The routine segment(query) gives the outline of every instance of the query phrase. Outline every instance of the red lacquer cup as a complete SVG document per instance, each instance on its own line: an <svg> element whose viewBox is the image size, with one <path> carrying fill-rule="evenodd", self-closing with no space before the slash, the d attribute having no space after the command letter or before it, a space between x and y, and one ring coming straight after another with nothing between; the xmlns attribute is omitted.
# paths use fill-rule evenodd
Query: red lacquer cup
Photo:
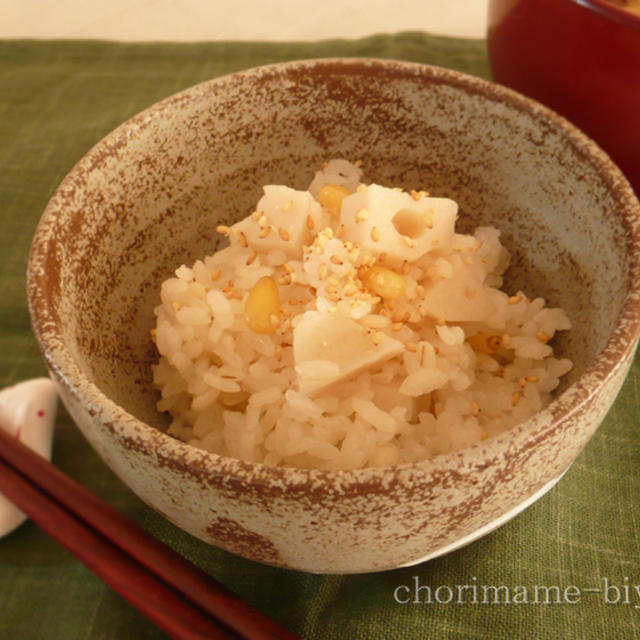
<svg viewBox="0 0 640 640"><path fill-rule="evenodd" d="M604 0L489 0L488 31L488 49L494 80L546 104L581 128L605 150L619 166L635 188L636 194L640 194L640 15L620 8Z"/></svg>

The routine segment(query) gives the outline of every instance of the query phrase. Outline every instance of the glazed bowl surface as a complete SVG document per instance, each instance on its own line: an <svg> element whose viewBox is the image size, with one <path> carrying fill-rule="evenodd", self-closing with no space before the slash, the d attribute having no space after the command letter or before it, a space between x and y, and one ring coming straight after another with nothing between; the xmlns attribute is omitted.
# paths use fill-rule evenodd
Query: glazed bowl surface
<svg viewBox="0 0 640 640"><path fill-rule="evenodd" d="M181 528L212 545L272 565L323 573L367 572L413 563L451 548L503 521L555 482L583 449L614 401L634 356L640 325L640 206L624 176L601 150L572 125L544 107L508 89L449 70L410 63L364 59L329 59L286 63L253 69L204 83L162 101L124 123L87 153L65 178L47 206L32 242L27 287L33 328L64 403L86 438L110 467L140 498ZM334 156L363 161L365 181L407 188L424 188L460 203L459 228L466 233L480 224L497 226L513 257L505 289L522 289L566 310L575 327L556 343L556 350L575 364L551 405L511 431L460 451L415 464L337 472L273 467L217 456L185 444L162 433L168 421L157 410L150 366L158 358L150 336L161 283L180 266L212 253L222 244L215 227L247 216L265 184L276 183L305 189L318 166Z"/></svg>
<svg viewBox="0 0 640 640"><path fill-rule="evenodd" d="M635 188L636 194L640 193L640 68L640 14L622 7L623 3L604 0L490 0L488 18L488 51L494 80L541 102L567 118L594 139L617 163Z"/></svg>

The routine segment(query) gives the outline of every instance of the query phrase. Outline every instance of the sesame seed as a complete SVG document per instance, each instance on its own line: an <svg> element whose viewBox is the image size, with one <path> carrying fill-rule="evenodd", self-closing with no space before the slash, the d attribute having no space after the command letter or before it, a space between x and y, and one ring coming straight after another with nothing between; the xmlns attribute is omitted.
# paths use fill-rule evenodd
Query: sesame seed
<svg viewBox="0 0 640 640"><path fill-rule="evenodd" d="M278 229L279 236L280 236L282 240L286 242L290 240L290 235L288 231L282 228Z"/></svg>
<svg viewBox="0 0 640 640"><path fill-rule="evenodd" d="M478 416L479 412L479 405L474 401L472 401L471 405L471 409L472 413L474 416Z"/></svg>
<svg viewBox="0 0 640 640"><path fill-rule="evenodd" d="M356 214L356 222L361 222L367 220L369 216L369 211L365 208L361 208Z"/></svg>
<svg viewBox="0 0 640 640"><path fill-rule="evenodd" d="M182 306L179 302L175 301L173 301L172 304L172 306L175 311L179 311L182 307Z"/></svg>
<svg viewBox="0 0 640 640"><path fill-rule="evenodd" d="M239 234L241 246L245 248L248 247L248 241L246 236L244 232L240 232Z"/></svg>
<svg viewBox="0 0 640 640"><path fill-rule="evenodd" d="M510 338L509 334L506 334L506 333L502 335L501 340L502 345L507 346L509 346L510 342Z"/></svg>
<svg viewBox="0 0 640 640"><path fill-rule="evenodd" d="M258 252L254 251L252 253L247 260L246 263L247 266L251 265L256 259L258 254L256 253Z"/></svg>
<svg viewBox="0 0 640 640"><path fill-rule="evenodd" d="M212 281L216 281L220 276L221 275L221 271L220 269L216 269L215 271L211 273L211 279Z"/></svg>
<svg viewBox="0 0 640 640"><path fill-rule="evenodd" d="M405 345L406 349L411 352L417 352L417 345L413 342L406 342Z"/></svg>
<svg viewBox="0 0 640 640"><path fill-rule="evenodd" d="M293 267L287 262L286 262L284 263L283 264L284 268L288 271L289 274L293 273L294 271Z"/></svg>
<svg viewBox="0 0 640 640"><path fill-rule="evenodd" d="M424 217L424 221L427 228L432 229L434 225L433 221L431 217L425 214Z"/></svg>
<svg viewBox="0 0 640 640"><path fill-rule="evenodd" d="M482 440L486 440L488 438L488 434L487 431L482 431L480 435L480 439Z"/></svg>
<svg viewBox="0 0 640 640"><path fill-rule="evenodd" d="M217 232L223 235L228 235L229 231L229 227L226 225L219 225L215 228Z"/></svg>
<svg viewBox="0 0 640 640"><path fill-rule="evenodd" d="M409 265L407 260L405 260L402 265L401 270L401 272L405 275L407 275L409 272Z"/></svg>
<svg viewBox="0 0 640 640"><path fill-rule="evenodd" d="M401 322L397 322L392 325L392 329L394 332L398 332L399 331L403 328L404 324Z"/></svg>
<svg viewBox="0 0 640 640"><path fill-rule="evenodd" d="M549 341L550 337L546 332L542 331L538 331L536 334L536 338L540 341L545 343Z"/></svg>
<svg viewBox="0 0 640 640"><path fill-rule="evenodd" d="M531 375L526 377L527 382L529 382L534 383L539 381L539 379L537 376Z"/></svg>
<svg viewBox="0 0 640 640"><path fill-rule="evenodd" d="M330 261L334 264L339 266L343 264L343 260L338 256L334 254L330 257Z"/></svg>
<svg viewBox="0 0 640 640"><path fill-rule="evenodd" d="M270 233L271 231L271 226L269 225L265 227L259 232L258 237L262 239L266 238Z"/></svg>
<svg viewBox="0 0 640 640"><path fill-rule="evenodd" d="M311 215L308 215L306 219L306 226L309 230L313 230L315 226L315 224L313 218L312 219Z"/></svg>
<svg viewBox="0 0 640 640"><path fill-rule="evenodd" d="M378 242L380 239L380 232L377 227L373 226L371 230L371 238L374 242Z"/></svg>
<svg viewBox="0 0 640 640"><path fill-rule="evenodd" d="M415 201L419 201L421 197L421 193L418 192L414 190L411 190L410 194L413 200Z"/></svg>
<svg viewBox="0 0 640 640"><path fill-rule="evenodd" d="M155 339L155 338L157 334L157 330L155 329L151 329L150 332L151 337Z"/></svg>
<svg viewBox="0 0 640 640"><path fill-rule="evenodd" d="M372 340L375 346L379 345L382 339L382 333L378 331L377 331L372 334Z"/></svg>
<svg viewBox="0 0 640 640"><path fill-rule="evenodd" d="M525 388L527 382L526 379L527 378L521 377L518 381L520 387L524 389Z"/></svg>
<svg viewBox="0 0 640 640"><path fill-rule="evenodd" d="M508 300L509 304L514 305L518 303L522 300L522 296L518 295L510 296Z"/></svg>
<svg viewBox="0 0 640 640"><path fill-rule="evenodd" d="M287 212L288 211L292 208L293 204L293 202L294 201L290 200L283 206L283 212Z"/></svg>
<svg viewBox="0 0 640 640"><path fill-rule="evenodd" d="M519 402L522 394L520 393L522 392L514 392L512 396L512 406L516 406Z"/></svg>
<svg viewBox="0 0 640 640"><path fill-rule="evenodd" d="M414 246L413 240L408 236L404 235L402 236L405 243L409 248L413 248Z"/></svg>
<svg viewBox="0 0 640 640"><path fill-rule="evenodd" d="M263 228L265 227L267 223L267 219L266 215L262 214L261 214L258 220L259 225L262 229Z"/></svg>
<svg viewBox="0 0 640 640"><path fill-rule="evenodd" d="M337 229L335 233L336 238L340 239L344 238L345 228L344 224L340 224Z"/></svg>

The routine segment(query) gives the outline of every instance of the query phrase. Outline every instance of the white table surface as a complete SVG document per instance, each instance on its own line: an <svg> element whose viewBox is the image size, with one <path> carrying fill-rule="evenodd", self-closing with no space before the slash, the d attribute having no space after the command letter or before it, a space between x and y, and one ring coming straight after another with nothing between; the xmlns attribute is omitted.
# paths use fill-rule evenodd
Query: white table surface
<svg viewBox="0 0 640 640"><path fill-rule="evenodd" d="M263 40L267 41L318 40L330 38L359 38L376 33L393 33L407 30L426 31L437 34L474 38L483 38L486 26L486 0L322 0L151 0L0 0L0 38L94 38L125 41Z"/></svg>

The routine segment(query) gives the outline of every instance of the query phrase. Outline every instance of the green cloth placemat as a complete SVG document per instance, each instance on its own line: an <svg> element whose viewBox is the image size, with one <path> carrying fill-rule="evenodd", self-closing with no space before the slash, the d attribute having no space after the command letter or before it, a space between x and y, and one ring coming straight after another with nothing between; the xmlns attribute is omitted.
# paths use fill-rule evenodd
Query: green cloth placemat
<svg viewBox="0 0 640 640"><path fill-rule="evenodd" d="M238 558L200 542L171 525L139 501L92 452L63 409L56 424L54 463L269 615L305 638L321 640L526 639L640 639L640 448L636 431L640 402L640 366L637 360L622 392L599 431L557 487L512 522L462 550L414 567L366 575L320 576L272 568ZM3 386L47 373L30 329L24 290L27 255L32 233L48 198L65 174L91 146L123 120L161 98L194 84L235 70L282 60L334 56L365 56L403 59L446 66L489 78L485 42L434 37L418 32L356 40L297 43L116 44L100 42L0 41L0 381ZM150 639L166 637L29 521L0 542L0 640Z"/></svg>

